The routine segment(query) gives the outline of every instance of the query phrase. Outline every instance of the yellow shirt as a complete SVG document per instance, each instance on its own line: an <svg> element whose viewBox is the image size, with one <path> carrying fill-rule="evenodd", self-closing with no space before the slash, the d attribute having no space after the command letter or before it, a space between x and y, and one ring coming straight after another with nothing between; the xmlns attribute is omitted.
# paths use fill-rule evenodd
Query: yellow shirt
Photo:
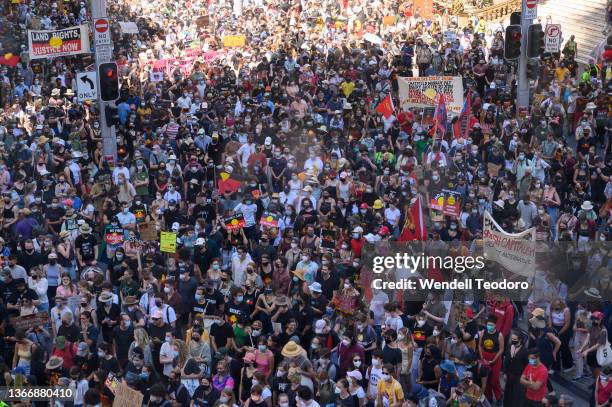
<svg viewBox="0 0 612 407"><path fill-rule="evenodd" d="M380 395L383 401L383 405L386 406L403 401L404 397L401 385L398 381L394 379L390 382L380 379L377 383L377 395Z"/></svg>
<svg viewBox="0 0 612 407"><path fill-rule="evenodd" d="M569 75L570 73L569 69L568 69L564 67L557 67L555 70L555 74L558 81L560 82L564 80L566 75Z"/></svg>

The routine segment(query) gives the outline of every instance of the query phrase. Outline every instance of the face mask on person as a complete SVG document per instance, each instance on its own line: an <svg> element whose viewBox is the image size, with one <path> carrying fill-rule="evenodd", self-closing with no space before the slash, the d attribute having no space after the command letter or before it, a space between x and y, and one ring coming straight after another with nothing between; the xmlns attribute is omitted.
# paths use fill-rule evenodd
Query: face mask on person
<svg viewBox="0 0 612 407"><path fill-rule="evenodd" d="M426 321L427 320L422 319L418 319L420 320L417 320L417 326L419 327L423 327L425 325Z"/></svg>
<svg viewBox="0 0 612 407"><path fill-rule="evenodd" d="M350 344L350 340L346 339L344 339L343 338L342 343L345 346L349 346Z"/></svg>
<svg viewBox="0 0 612 407"><path fill-rule="evenodd" d="M433 336L435 337L440 335L440 331L436 329L434 329L432 333Z"/></svg>
<svg viewBox="0 0 612 407"><path fill-rule="evenodd" d="M258 350L261 352L265 352L267 348L267 346L262 344L258 345Z"/></svg>
<svg viewBox="0 0 612 407"><path fill-rule="evenodd" d="M537 366L538 362L537 359L531 359L530 357L529 362L529 364L532 366Z"/></svg>
<svg viewBox="0 0 612 407"><path fill-rule="evenodd" d="M487 324L487 330L489 333L493 333L495 330L495 325L491 324Z"/></svg>
<svg viewBox="0 0 612 407"><path fill-rule="evenodd" d="M341 394L341 389L337 387L335 387L335 391L334 389L335 394Z"/></svg>
<svg viewBox="0 0 612 407"><path fill-rule="evenodd" d="M238 296L236 297L235 298L236 302L238 303L242 303L243 299L243 296Z"/></svg>

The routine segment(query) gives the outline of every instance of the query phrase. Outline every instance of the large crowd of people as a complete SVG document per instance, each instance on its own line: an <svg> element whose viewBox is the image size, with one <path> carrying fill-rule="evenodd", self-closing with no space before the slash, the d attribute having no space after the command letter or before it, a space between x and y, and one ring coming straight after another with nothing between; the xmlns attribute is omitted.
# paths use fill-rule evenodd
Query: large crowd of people
<svg viewBox="0 0 612 407"><path fill-rule="evenodd" d="M148 407L243 407L572 406L575 397L555 388L552 377L563 374L590 389L592 406L609 406L612 399L612 358L600 354L609 348L612 251L611 47L584 66L575 61L578 45L572 36L559 53L543 55L527 113L517 118L515 68L504 60L504 26L417 8L410 2L345 0L159 1L116 1L108 4L121 87L114 118L118 159L104 155L97 102L77 100L76 73L91 69L91 54L31 60L26 37L27 29L56 29L91 22L91 4L82 0L0 2L0 230L0 350L0 387L60 386L74 389L74 401L54 401L57 407L111 407L119 385L139 391ZM458 322L446 292L431 292L422 300L362 285L369 266L361 258L368 245L400 241L410 222L408 211L419 197L428 240L467 242L482 238L485 211L509 234L535 227L538 240L588 247L574 261L574 276L592 276L579 291L550 272L526 304L501 297L465 302L465 318ZM398 97L398 77L461 76L470 107L466 132L452 115L444 128L431 109L404 108ZM460 216L432 214L428 203L441 190L455 190L461 198ZM139 34L125 34L118 22L135 22ZM394 111L384 115L376 108L391 96ZM43 406L48 402L23 400L12 404ZM224 38L238 40L237 46L224 46Z"/></svg>

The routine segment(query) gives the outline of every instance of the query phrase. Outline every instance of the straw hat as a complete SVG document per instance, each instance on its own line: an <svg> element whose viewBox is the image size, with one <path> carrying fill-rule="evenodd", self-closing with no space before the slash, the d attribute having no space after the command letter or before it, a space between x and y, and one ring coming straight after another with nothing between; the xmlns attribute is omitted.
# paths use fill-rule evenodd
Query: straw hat
<svg viewBox="0 0 612 407"><path fill-rule="evenodd" d="M85 223L79 227L80 231L83 234L87 234L91 233L91 227L86 223Z"/></svg>
<svg viewBox="0 0 612 407"><path fill-rule="evenodd" d="M302 347L293 341L289 341L282 349L281 354L285 357L294 357L300 355L302 352Z"/></svg>
<svg viewBox="0 0 612 407"><path fill-rule="evenodd" d="M302 281L305 281L305 270L303 269L297 269L291 272Z"/></svg>
<svg viewBox="0 0 612 407"><path fill-rule="evenodd" d="M138 304L138 301L136 297L134 296L127 296L123 303L123 304L127 306L132 305Z"/></svg>
<svg viewBox="0 0 612 407"><path fill-rule="evenodd" d="M102 293L98 298L99 301L103 303L106 303L112 301L113 297L111 293L105 292L106 293Z"/></svg>
<svg viewBox="0 0 612 407"><path fill-rule="evenodd" d="M52 356L49 360L45 365L48 370L53 370L58 368L62 366L64 362L63 358L58 356Z"/></svg>
<svg viewBox="0 0 612 407"><path fill-rule="evenodd" d="M588 296L593 298L600 299L602 298L600 293L598 289L593 287L591 287L586 290L584 290L584 294Z"/></svg>

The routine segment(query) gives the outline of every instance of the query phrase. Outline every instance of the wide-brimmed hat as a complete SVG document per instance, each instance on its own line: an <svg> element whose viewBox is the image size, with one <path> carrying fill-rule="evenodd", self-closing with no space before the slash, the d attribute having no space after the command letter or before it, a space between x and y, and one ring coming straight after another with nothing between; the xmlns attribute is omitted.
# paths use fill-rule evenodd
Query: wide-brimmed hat
<svg viewBox="0 0 612 407"><path fill-rule="evenodd" d="M289 341L282 349L281 354L286 357L294 357L299 355L302 353L303 349L302 347L293 341Z"/></svg>
<svg viewBox="0 0 612 407"><path fill-rule="evenodd" d="M309 288L311 292L321 293L322 291L322 287L320 283L318 282L314 282L309 285Z"/></svg>
<svg viewBox="0 0 612 407"><path fill-rule="evenodd" d="M593 110L597 108L596 104L594 102L590 102L585 106L585 110Z"/></svg>
<svg viewBox="0 0 612 407"><path fill-rule="evenodd" d="M593 209L593 203L592 205L591 201L584 201L581 206L581 209L587 211L589 211Z"/></svg>
<svg viewBox="0 0 612 407"><path fill-rule="evenodd" d="M450 373L451 373L455 372L456 368L455 363L449 360L445 360L440 364L440 368L444 371Z"/></svg>
<svg viewBox="0 0 612 407"><path fill-rule="evenodd" d="M81 234L87 234L91 233L92 230L88 223L83 223L85 224L81 225L79 229Z"/></svg>
<svg viewBox="0 0 612 407"><path fill-rule="evenodd" d="M65 95L68 96L74 96L74 94L75 94L73 90L69 88L69 89L66 90Z"/></svg>
<svg viewBox="0 0 612 407"><path fill-rule="evenodd" d="M138 299L134 296L127 296L124 301L123 304L127 306L132 305L138 304Z"/></svg>
<svg viewBox="0 0 612 407"><path fill-rule="evenodd" d="M114 296L110 293L107 292L103 293L98 297L99 302L106 303L112 301L113 297Z"/></svg>
<svg viewBox="0 0 612 407"><path fill-rule="evenodd" d="M65 238L69 236L70 234L71 233L67 230L63 230L65 231L61 231L59 235L60 237L61 238Z"/></svg>
<svg viewBox="0 0 612 407"><path fill-rule="evenodd" d="M49 360L45 365L48 370L53 370L58 368L62 366L64 362L63 358L58 356L52 356Z"/></svg>
<svg viewBox="0 0 612 407"><path fill-rule="evenodd" d="M498 206L503 209L504 209L505 203L505 201L501 199L494 201L494 204Z"/></svg>
<svg viewBox="0 0 612 407"><path fill-rule="evenodd" d="M530 325L535 328L541 329L545 328L546 324L546 320L544 316L537 316L530 319L529 320Z"/></svg>
<svg viewBox="0 0 612 407"><path fill-rule="evenodd" d="M532 312L532 317L541 317L545 316L546 313L544 309L540 308L535 308Z"/></svg>
<svg viewBox="0 0 612 407"><path fill-rule="evenodd" d="M292 271L292 273L302 281L305 281L305 270L303 269L297 269Z"/></svg>
<svg viewBox="0 0 612 407"><path fill-rule="evenodd" d="M602 298L600 293L598 289L593 287L591 287L586 290L584 290L584 294L590 297L600 299Z"/></svg>

